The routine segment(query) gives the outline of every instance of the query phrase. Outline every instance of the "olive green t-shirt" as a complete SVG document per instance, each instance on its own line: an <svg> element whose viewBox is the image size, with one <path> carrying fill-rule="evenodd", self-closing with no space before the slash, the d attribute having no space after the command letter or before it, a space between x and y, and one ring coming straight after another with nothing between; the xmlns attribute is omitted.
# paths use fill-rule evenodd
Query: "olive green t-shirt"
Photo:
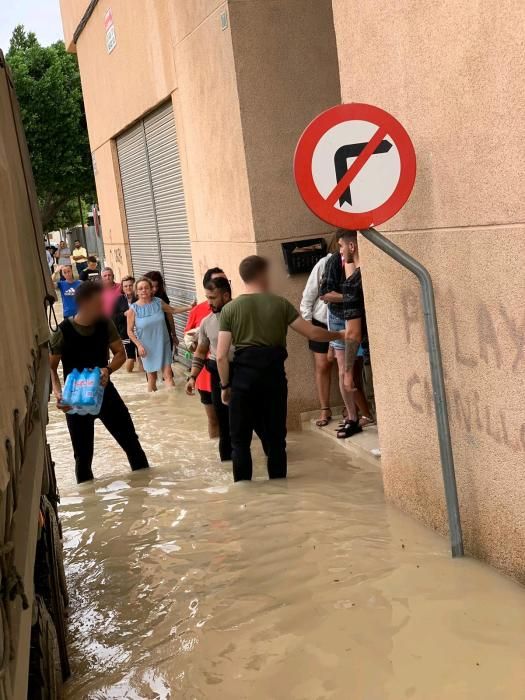
<svg viewBox="0 0 525 700"><path fill-rule="evenodd" d="M220 317L220 331L229 331L232 335L232 343L237 349L252 346L286 347L286 338L288 326L299 317L299 313L287 299L270 293L243 294L229 303L222 309Z"/></svg>
<svg viewBox="0 0 525 700"><path fill-rule="evenodd" d="M63 355L63 349L64 339L62 331L60 327L52 334L50 341L50 350L52 355ZM86 336L94 335L96 325L86 326L82 326L69 319L69 321L77 332L81 335ZM110 345L120 339L116 326L112 320L107 320L108 334L108 341Z"/></svg>

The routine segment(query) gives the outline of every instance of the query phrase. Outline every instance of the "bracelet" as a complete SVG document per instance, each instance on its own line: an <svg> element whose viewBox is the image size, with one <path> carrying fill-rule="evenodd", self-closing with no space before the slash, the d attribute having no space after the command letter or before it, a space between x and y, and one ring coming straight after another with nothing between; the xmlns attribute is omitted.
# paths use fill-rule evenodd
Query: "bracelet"
<svg viewBox="0 0 525 700"><path fill-rule="evenodd" d="M113 372L113 369L109 366L107 366L108 373L109 377Z"/></svg>
<svg viewBox="0 0 525 700"><path fill-rule="evenodd" d="M228 383L223 385L221 382L220 386L221 390L225 390L230 388L231 387L231 383L229 381Z"/></svg>
<svg viewBox="0 0 525 700"><path fill-rule="evenodd" d="M196 369L198 374L203 369L205 364L205 360L201 358L193 356L192 361L192 370Z"/></svg>

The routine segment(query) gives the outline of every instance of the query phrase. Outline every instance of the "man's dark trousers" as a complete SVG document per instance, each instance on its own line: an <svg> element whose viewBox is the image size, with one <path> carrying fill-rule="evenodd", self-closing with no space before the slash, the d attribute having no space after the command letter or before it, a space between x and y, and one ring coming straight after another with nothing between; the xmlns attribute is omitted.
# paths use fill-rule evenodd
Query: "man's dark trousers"
<svg viewBox="0 0 525 700"><path fill-rule="evenodd" d="M132 470L137 470L149 467L147 458L141 446L128 410L125 404L113 384L109 382L104 391L104 398L99 416L71 414L66 414L67 423L73 447L75 460L75 468L77 483L93 480L92 465L94 446L94 421L98 417L106 428L115 439L125 452Z"/></svg>
<svg viewBox="0 0 525 700"><path fill-rule="evenodd" d="M284 364L287 354L285 348L263 347L250 347L236 351L231 386L230 415L230 429L233 452L233 473L235 481L250 480L252 476L251 442L254 429L263 435L266 454L268 472L270 479L287 477L286 434L287 404L287 382Z"/></svg>
<svg viewBox="0 0 525 700"><path fill-rule="evenodd" d="M208 360L207 365L211 378L211 385L212 403L214 407L219 425L219 453L221 461L228 461L232 459L232 447L230 433L229 407L222 402L221 394L220 379L217 368L216 362L212 360Z"/></svg>

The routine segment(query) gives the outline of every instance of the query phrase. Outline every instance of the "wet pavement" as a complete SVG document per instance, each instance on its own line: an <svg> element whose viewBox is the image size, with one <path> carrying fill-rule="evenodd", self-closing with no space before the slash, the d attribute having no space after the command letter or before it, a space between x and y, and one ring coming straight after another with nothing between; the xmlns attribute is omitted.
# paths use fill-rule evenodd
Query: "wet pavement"
<svg viewBox="0 0 525 700"><path fill-rule="evenodd" d="M128 403L153 468L149 472L129 473L125 458L101 425L96 428L95 483L78 487L74 481L71 453L64 417L52 409L49 432L62 498L61 506L71 604L70 621L72 676L65 689L67 699L194 700L446 700L523 700L525 696L525 590L484 565L471 560L450 561L446 541L384 503L379 468L356 461L338 445L310 432L289 435L290 478L285 482L266 482L259 444L255 445L257 481L233 485L229 465L219 464L214 443L206 436L203 412L197 400L185 397L181 388L147 396L143 375L118 373L115 382Z"/></svg>

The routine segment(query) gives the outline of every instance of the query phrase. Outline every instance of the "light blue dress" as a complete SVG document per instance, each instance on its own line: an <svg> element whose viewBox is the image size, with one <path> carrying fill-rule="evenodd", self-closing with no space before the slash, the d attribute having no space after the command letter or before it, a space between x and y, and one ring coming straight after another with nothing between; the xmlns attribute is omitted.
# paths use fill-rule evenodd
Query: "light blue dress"
<svg viewBox="0 0 525 700"><path fill-rule="evenodd" d="M149 304L141 305L135 302L129 306L135 313L135 332L137 337L146 350L147 355L141 359L145 372L158 372L164 367L171 364L172 353L161 300L155 297Z"/></svg>

